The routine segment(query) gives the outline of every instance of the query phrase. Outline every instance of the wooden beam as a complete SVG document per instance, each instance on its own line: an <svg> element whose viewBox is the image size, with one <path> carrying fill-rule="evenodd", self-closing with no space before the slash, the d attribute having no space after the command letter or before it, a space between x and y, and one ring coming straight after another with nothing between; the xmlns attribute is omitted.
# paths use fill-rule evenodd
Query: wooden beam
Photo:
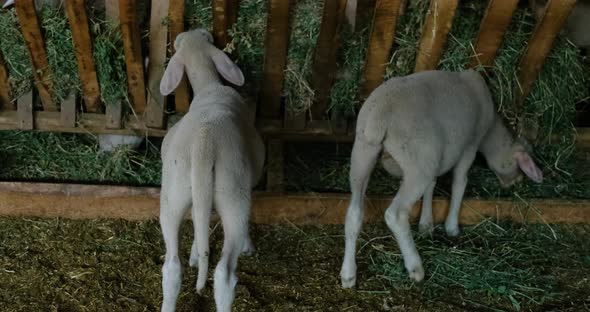
<svg viewBox="0 0 590 312"><path fill-rule="evenodd" d="M289 9L290 1L280 0L268 0L268 5L267 28L265 42L265 49L261 96L261 106L260 115L266 118L281 118L281 96L284 78L284 71L286 63L287 52L289 33Z"/></svg>
<svg viewBox="0 0 590 312"><path fill-rule="evenodd" d="M94 62L91 38L89 30L88 18L86 12L84 0L69 0L64 2L65 9L69 22L75 49L78 68L86 111L91 112L101 112L100 91Z"/></svg>
<svg viewBox="0 0 590 312"><path fill-rule="evenodd" d="M136 10L137 6L137 0L119 0L119 11L126 66L128 86L132 105L134 112L138 114L143 114L145 110L146 104L144 74L144 63L142 57L140 37L140 32L138 23Z"/></svg>
<svg viewBox="0 0 590 312"><path fill-rule="evenodd" d="M70 93L66 99L64 99L60 105L60 124L64 127L68 128L72 128L76 127L76 121L77 117L76 110L76 97L74 92L70 92Z"/></svg>
<svg viewBox="0 0 590 312"><path fill-rule="evenodd" d="M33 89L20 97L17 101L17 111L7 111L6 113L13 116L13 118L16 122L12 129L17 129L30 130L34 129L33 93ZM51 113L59 114L55 112ZM1 127L4 124L0 124Z"/></svg>
<svg viewBox="0 0 590 312"><path fill-rule="evenodd" d="M142 220L159 217L159 189L135 187L37 183L0 182L0 215L18 217L59 217L75 219L120 218L130 220ZM527 203L508 199L492 200L464 199L460 215L460 224L476 224L487 218L498 220L527 223L590 223L590 200L560 200L532 199ZM350 196L346 194L292 194L280 195L265 193L254 193L251 218L253 223L271 224L276 223L311 224L343 224ZM392 197L372 197L365 200L365 222L372 223L383 222L384 211L391 203ZM433 216L436 223L443 222L448 210L448 200L436 198L433 202ZM417 222L421 203L417 202L410 214L412 222Z"/></svg>
<svg viewBox="0 0 590 312"><path fill-rule="evenodd" d="M504 35L507 30L512 19L513 14L518 4L518 0L490 0L484 16L481 22L475 45L476 56L471 59L471 66L474 67L480 65L487 67L492 66L498 50L501 45Z"/></svg>
<svg viewBox="0 0 590 312"><path fill-rule="evenodd" d="M80 115L77 121L77 128L64 127L61 123L60 112L54 112L36 111L32 114L33 120L33 125L30 129L53 132L78 133L110 134L143 136L147 134L150 136L162 137L166 134L166 130L160 129L146 128L142 119L133 117L125 121L126 128L122 129L110 129L106 127L107 122L107 118L105 114L88 113ZM10 130L21 129L19 118L16 111L0 111L0 130ZM22 101L28 103L32 103L32 101Z"/></svg>
<svg viewBox="0 0 590 312"><path fill-rule="evenodd" d="M169 14L170 18L170 23L169 28L170 34L170 46L172 50L172 53L175 53L174 44L177 36L185 30L184 22L185 4L185 0L170 0L170 10ZM175 109L177 113L184 113L188 112L190 103L188 86L186 74L183 74L183 77L179 85L174 92L175 104Z"/></svg>
<svg viewBox="0 0 590 312"><path fill-rule="evenodd" d="M575 0L548 0L545 11L536 26L518 66L517 71L518 86L516 93L518 97L516 103L517 109L521 109L523 104L540 72L546 58L552 49L554 41L558 34L565 24L570 13L576 2Z"/></svg>
<svg viewBox="0 0 590 312"><path fill-rule="evenodd" d="M169 7L169 0L152 0L151 5L151 12L149 36L150 47L149 52L148 81L148 98L145 122L148 127L157 128L164 128L166 97L161 94L159 86L165 69L164 66L166 61L167 51L168 27L164 21L168 17Z"/></svg>
<svg viewBox="0 0 590 312"><path fill-rule="evenodd" d="M43 38L35 7L34 0L20 0L15 2L16 11L22 33L32 61L35 84L42 102L44 110L49 111L56 111L57 107L51 97L50 72Z"/></svg>
<svg viewBox="0 0 590 312"><path fill-rule="evenodd" d="M394 39L395 33L401 1L399 0L377 0L376 3L373 16L373 22L369 39L368 49L363 74L364 82L361 88L361 97L365 98L378 86L383 82L384 76Z"/></svg>
<svg viewBox="0 0 590 312"><path fill-rule="evenodd" d="M7 109L11 110L15 108L14 107L11 102L10 91L10 84L8 78L8 70L1 51L0 52L0 109Z"/></svg>
<svg viewBox="0 0 590 312"><path fill-rule="evenodd" d="M322 21L315 51L312 73L312 86L314 90L314 101L311 107L312 118L317 120L326 118L330 92L337 68L336 59L336 55L340 42L340 31L344 18L344 11L346 4L346 0L324 0Z"/></svg>
<svg viewBox="0 0 590 312"><path fill-rule="evenodd" d="M216 46L222 49L231 41L227 30L230 29L237 19L237 15L239 7L239 0L213 0L212 6L213 8L213 35Z"/></svg>
<svg viewBox="0 0 590 312"><path fill-rule="evenodd" d="M449 31L450 31L457 6L459 0L432 0L430 6L424 27L422 33L419 51L416 59L415 72L437 69L436 68L442 55Z"/></svg>

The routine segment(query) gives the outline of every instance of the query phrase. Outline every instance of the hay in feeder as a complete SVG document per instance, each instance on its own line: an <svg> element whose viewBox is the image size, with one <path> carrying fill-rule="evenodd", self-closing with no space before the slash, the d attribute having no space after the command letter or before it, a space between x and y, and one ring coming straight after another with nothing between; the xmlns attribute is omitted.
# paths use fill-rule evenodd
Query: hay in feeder
<svg viewBox="0 0 590 312"><path fill-rule="evenodd" d="M33 71L31 61L22 34L18 25L18 21L14 10L6 11L0 10L0 52L3 56L9 71L12 96L14 98L18 98L31 90L33 79Z"/></svg>

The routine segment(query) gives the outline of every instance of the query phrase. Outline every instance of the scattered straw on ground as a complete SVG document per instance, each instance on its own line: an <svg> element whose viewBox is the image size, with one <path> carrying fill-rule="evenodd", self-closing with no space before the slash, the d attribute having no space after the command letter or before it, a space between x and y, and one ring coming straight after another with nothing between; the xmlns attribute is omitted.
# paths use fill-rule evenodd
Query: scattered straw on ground
<svg viewBox="0 0 590 312"><path fill-rule="evenodd" d="M589 226L553 226L552 231L541 225L501 225L485 222L477 226L465 228L461 238L451 241L438 231L434 238L417 238L418 248L424 260L426 280L418 285L411 283L404 270L397 246L390 232L383 226L368 226L359 238L358 269L358 287L352 290L341 289L338 275L343 255L343 226L252 226L252 237L257 250L253 257L241 257L234 311L394 311L417 310L456 311L493 310L542 310L581 311L589 306L590 280ZM161 267L163 263L164 248L158 222L88 221L71 221L55 219L20 219L0 218L0 282L4 291L0 292L0 306L3 311L53 310L58 311L158 311L161 303ZM204 295L199 297L195 292L196 270L187 266L192 233L191 223L187 221L181 232L180 254L184 268L181 292L178 303L178 311L214 311L212 288L212 271L220 253L223 236L219 224L212 232L210 273Z"/></svg>

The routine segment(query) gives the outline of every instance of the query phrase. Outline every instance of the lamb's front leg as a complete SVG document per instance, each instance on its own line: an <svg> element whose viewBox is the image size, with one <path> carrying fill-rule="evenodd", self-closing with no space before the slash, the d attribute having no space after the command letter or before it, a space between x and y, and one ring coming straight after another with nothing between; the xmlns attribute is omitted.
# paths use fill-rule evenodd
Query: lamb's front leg
<svg viewBox="0 0 590 312"><path fill-rule="evenodd" d="M422 234L432 234L434 228L433 223L432 202L434 189L436 184L436 180L434 180L427 188L423 195L422 202L422 206L420 218L419 223L419 232Z"/></svg>
<svg viewBox="0 0 590 312"><path fill-rule="evenodd" d="M461 233L458 225L459 221L459 216L461 205L468 179L467 176L469 169L475 158L476 152L471 151L465 153L462 158L456 166L453 172L453 179L451 201L449 211L445 223L445 229L448 236L455 237Z"/></svg>

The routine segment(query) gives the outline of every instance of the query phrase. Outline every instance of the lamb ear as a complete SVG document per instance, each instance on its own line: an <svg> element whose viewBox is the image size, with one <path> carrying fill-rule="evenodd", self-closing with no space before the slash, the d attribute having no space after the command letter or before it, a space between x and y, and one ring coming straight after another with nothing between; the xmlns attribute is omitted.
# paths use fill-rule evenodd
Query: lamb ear
<svg viewBox="0 0 590 312"><path fill-rule="evenodd" d="M242 72L238 66L222 51L214 47L210 48L212 59L217 70L221 75L224 78L228 81L237 86L242 86L244 83L244 77Z"/></svg>
<svg viewBox="0 0 590 312"><path fill-rule="evenodd" d="M347 0L345 9L345 13L346 19L350 25L352 30L354 31L355 29L356 18L357 4L357 0Z"/></svg>
<svg viewBox="0 0 590 312"><path fill-rule="evenodd" d="M514 155L521 170L532 180L537 183L541 183L543 180L543 175L540 169L536 165L533 160L527 152L519 151Z"/></svg>
<svg viewBox="0 0 590 312"><path fill-rule="evenodd" d="M165 71L160 84L160 90L161 94L165 96L173 92L178 86L183 77L184 71L184 66L178 55L174 54L171 58Z"/></svg>
<svg viewBox="0 0 590 312"><path fill-rule="evenodd" d="M14 0L7 0L4 4L2 8L4 9L9 7L10 6L14 4Z"/></svg>

